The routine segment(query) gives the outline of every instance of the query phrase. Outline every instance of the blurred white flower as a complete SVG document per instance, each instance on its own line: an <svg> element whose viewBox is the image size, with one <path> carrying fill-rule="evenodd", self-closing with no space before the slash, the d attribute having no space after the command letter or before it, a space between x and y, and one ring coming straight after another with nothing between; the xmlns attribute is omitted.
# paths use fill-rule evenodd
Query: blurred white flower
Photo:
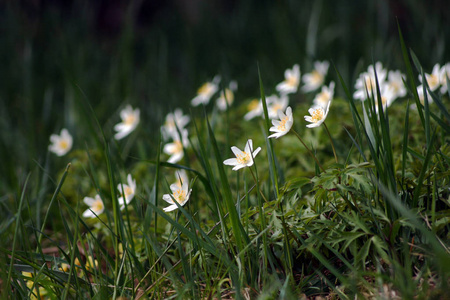
<svg viewBox="0 0 450 300"><path fill-rule="evenodd" d="M419 99L420 102L423 106L425 103L425 98L423 90L423 85L419 85L421 86L417 86L417 92ZM431 96L427 90L427 99L429 104L433 103L433 100ZM416 104L414 103L410 105L410 109L411 108L416 110L417 108Z"/></svg>
<svg viewBox="0 0 450 300"><path fill-rule="evenodd" d="M262 115L263 111L263 108L261 100L255 99L254 99L250 101L250 102L247 106L248 111L246 115L244 115L244 119L247 120L249 120L255 117Z"/></svg>
<svg viewBox="0 0 450 300"><path fill-rule="evenodd" d="M114 136L115 139L119 140L125 137L131 133L137 126L139 124L140 118L140 111L137 107L134 111L131 105L127 105L120 113L120 118L121 116L122 121L114 126L114 130L118 132Z"/></svg>
<svg viewBox="0 0 450 300"><path fill-rule="evenodd" d="M405 75L403 74L398 70L394 71L389 71L388 74L387 86L388 86L392 93L393 100L406 96L407 92L406 88L404 84L403 79L405 79Z"/></svg>
<svg viewBox="0 0 450 300"><path fill-rule="evenodd" d="M317 89L321 86L323 85L326 76L328 71L329 66L329 62L327 61L319 62L321 61L318 61L314 62L314 68L312 72L304 74L302 78L305 85L301 88L304 92L308 92L313 91Z"/></svg>
<svg viewBox="0 0 450 300"><path fill-rule="evenodd" d="M133 180L131 174L128 174L127 179L127 183L129 184L118 184L118 189L121 196L118 200L119 206L120 204L120 208L122 211L125 207L125 204L129 204L134 197L136 189L136 180ZM123 190L123 195L122 193Z"/></svg>
<svg viewBox="0 0 450 300"><path fill-rule="evenodd" d="M372 90L376 90L375 74L373 65L370 65L366 72L361 73L355 84L355 91L353 95L355 99L363 100L367 100L367 94L370 96L372 95ZM380 88L385 82L387 74L387 70L383 68L381 61L375 64L375 68ZM366 88L367 92L366 94Z"/></svg>
<svg viewBox="0 0 450 300"><path fill-rule="evenodd" d="M329 85L328 87L324 85L325 86L322 86L321 92L316 95L313 101L313 104L317 106L325 107L329 104L327 103L332 100L334 96L334 92L335 84L332 80Z"/></svg>
<svg viewBox="0 0 450 300"><path fill-rule="evenodd" d="M83 213L83 217L88 218L94 218L99 215L104 211L104 205L102 200L98 194L95 197L95 199L90 197L85 197L83 200L84 203L90 207Z"/></svg>
<svg viewBox="0 0 450 300"><path fill-rule="evenodd" d="M237 89L237 85L238 86L236 81L231 81L228 88L225 88L225 92L222 90L219 97L216 102L219 109L219 110L224 111L229 107L231 106L234 101L234 93Z"/></svg>
<svg viewBox="0 0 450 300"><path fill-rule="evenodd" d="M187 176L183 179L178 171L176 173L177 178L177 182L170 185L170 188L173 194L164 194L162 198L171 205L163 209L166 213L174 210L178 208L174 201L175 200L181 206L185 205L189 199L192 189L189 189Z"/></svg>
<svg viewBox="0 0 450 300"><path fill-rule="evenodd" d="M441 88L440 90L441 94L445 94L448 90L447 79L450 80L450 63L447 63L441 67L440 74L440 78Z"/></svg>
<svg viewBox="0 0 450 300"><path fill-rule="evenodd" d="M396 98L396 93L394 89L395 88L390 85L385 85L380 89L381 102L383 110L383 111L392 104L392 103L397 97ZM375 96L375 112L378 113L378 97L376 93Z"/></svg>
<svg viewBox="0 0 450 300"><path fill-rule="evenodd" d="M292 69L286 69L284 74L285 80L280 83L276 86L276 90L281 94L288 94L297 92L300 81L300 69L298 64L295 64Z"/></svg>
<svg viewBox="0 0 450 300"><path fill-rule="evenodd" d="M253 165L254 162L253 159L260 151L262 147L259 147L255 150L253 152L253 146L252 139L248 139L247 143L246 143L244 151L241 150L235 146L231 147L232 152L235 154L236 158L233 158L227 159L223 162L225 165L229 165L234 166L232 170L238 170L245 167L249 167Z"/></svg>
<svg viewBox="0 0 450 300"><path fill-rule="evenodd" d="M191 105L193 106L197 106L201 104L208 104L212 96L216 93L218 89L218 85L221 79L220 75L216 75L213 79L213 81L204 83L197 91L197 96L192 99L191 101Z"/></svg>
<svg viewBox="0 0 450 300"><path fill-rule="evenodd" d="M54 153L58 156L62 156L64 155L71 150L73 142L72 136L70 134L67 129L63 128L61 131L60 135L54 134L53 133L50 137L51 145L49 145L49 150Z"/></svg>
<svg viewBox="0 0 450 300"><path fill-rule="evenodd" d="M173 113L171 113L167 114L164 125L161 127L162 135L163 133L163 138L166 140L173 136L177 132L177 128L181 131L183 130L185 126L189 123L190 119L191 118L187 115L183 115L182 109L178 108L176 109L175 109Z"/></svg>
<svg viewBox="0 0 450 300"><path fill-rule="evenodd" d="M163 152L171 156L168 160L169 163L175 163L179 161L183 158L184 154L184 150L183 152L184 147L187 147L189 143L188 138L188 133L186 129L180 131L182 135L180 139L180 137L177 131L172 135L173 139L173 142L171 143L166 144L163 149Z"/></svg>
<svg viewBox="0 0 450 300"><path fill-rule="evenodd" d="M332 101L329 101L327 105L325 110L320 106L314 106L308 110L310 116L306 116L304 117L306 121L312 123L312 124L305 125L307 126L305 127L312 128L317 127L321 125L325 120L329 111L329 107L330 107Z"/></svg>
<svg viewBox="0 0 450 300"><path fill-rule="evenodd" d="M424 74L428 85L431 91L434 91L439 87L440 83L440 78L441 76L440 71L441 73L440 65L436 63L432 70L432 73L430 74L426 73ZM423 84L421 75L419 75L419 79L422 84Z"/></svg>
<svg viewBox="0 0 450 300"><path fill-rule="evenodd" d="M279 98L277 95L272 95L266 98L266 99L268 114L269 119L273 119L277 118L278 114L278 110L280 110L284 111L288 105L289 100L287 96L282 94Z"/></svg>
<svg viewBox="0 0 450 300"><path fill-rule="evenodd" d="M278 110L278 116L280 120L272 120L272 122L273 126L268 130L275 133L269 136L268 137L268 138L272 138L274 137L278 139L280 137L288 133L290 130L293 124L293 118L292 111L291 107L288 107L285 114L282 110Z"/></svg>

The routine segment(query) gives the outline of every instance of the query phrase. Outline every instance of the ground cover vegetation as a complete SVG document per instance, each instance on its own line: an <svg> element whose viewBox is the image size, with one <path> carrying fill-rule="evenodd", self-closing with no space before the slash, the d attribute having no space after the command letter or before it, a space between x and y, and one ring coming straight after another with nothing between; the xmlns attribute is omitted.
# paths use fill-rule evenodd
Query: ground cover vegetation
<svg viewBox="0 0 450 300"><path fill-rule="evenodd" d="M280 1L217 2L186 8L183 1L149 5L146 1L107 7L75 0L69 4L4 4L0 12L3 31L0 53L4 66L0 82L0 158L0 294L3 298L62 299L202 299L445 299L449 288L450 156L450 58L446 50L449 34L438 1L427 6L406 1L368 3ZM358 17L363 9L366 19Z"/></svg>

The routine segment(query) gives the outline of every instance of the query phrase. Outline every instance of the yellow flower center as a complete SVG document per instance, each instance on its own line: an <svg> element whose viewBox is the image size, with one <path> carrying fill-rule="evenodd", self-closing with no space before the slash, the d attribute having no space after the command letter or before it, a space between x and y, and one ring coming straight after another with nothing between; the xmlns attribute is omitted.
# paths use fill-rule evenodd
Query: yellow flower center
<svg viewBox="0 0 450 300"><path fill-rule="evenodd" d="M252 111L256 109L257 109L257 108L259 104L259 100L255 99L254 99L248 104L247 109L248 107L248 111Z"/></svg>
<svg viewBox="0 0 450 300"><path fill-rule="evenodd" d="M373 88L371 87L375 87L374 81L373 81L371 77L366 77L365 84L366 82L366 87L369 93L371 92Z"/></svg>
<svg viewBox="0 0 450 300"><path fill-rule="evenodd" d="M130 187L126 186L124 188L125 197L126 195L127 197L131 195L132 193L133 195L133 191Z"/></svg>
<svg viewBox="0 0 450 300"><path fill-rule="evenodd" d="M280 123L278 127L276 128L281 131L285 131L286 129L285 124L286 126L286 124L289 119L289 117L288 116L284 117L281 121L280 119Z"/></svg>
<svg viewBox="0 0 450 300"><path fill-rule="evenodd" d="M295 76L288 76L285 81L287 85L291 87L295 87L298 86L298 78Z"/></svg>
<svg viewBox="0 0 450 300"><path fill-rule="evenodd" d="M182 141L177 140L173 142L174 144L174 149L173 153L178 153L183 151L183 146L181 142Z"/></svg>
<svg viewBox="0 0 450 300"><path fill-rule="evenodd" d="M277 103L273 105L271 109L273 110L271 111L277 112L279 112L277 111L283 108L281 104Z"/></svg>
<svg viewBox="0 0 450 300"><path fill-rule="evenodd" d="M103 202L100 200L95 200L91 208L94 212L98 212L102 210L104 207Z"/></svg>
<svg viewBox="0 0 450 300"><path fill-rule="evenodd" d="M242 152L242 154L237 154L237 160L239 164L247 164L251 159L250 155L248 154L250 153Z"/></svg>
<svg viewBox="0 0 450 300"><path fill-rule="evenodd" d="M323 79L323 77L317 70L313 70L311 73L311 79L312 83L316 84L320 83Z"/></svg>
<svg viewBox="0 0 450 300"><path fill-rule="evenodd" d="M311 115L312 122L316 123L321 120L322 120L324 116L324 112L322 108L319 108L315 109Z"/></svg>
<svg viewBox="0 0 450 300"><path fill-rule="evenodd" d="M133 114L129 114L129 116L128 114L124 120L124 123L127 125L131 125L135 123L136 119L135 115Z"/></svg>
<svg viewBox="0 0 450 300"><path fill-rule="evenodd" d="M431 89L432 89L438 85L439 85L439 79L435 74L431 74L427 79L427 82L430 88Z"/></svg>
<svg viewBox="0 0 450 300"><path fill-rule="evenodd" d="M178 203L182 204L186 198L186 192L184 190L180 189L179 189L173 193L173 197Z"/></svg>
<svg viewBox="0 0 450 300"><path fill-rule="evenodd" d="M319 93L317 97L317 101L322 104L324 104L324 105L328 103L329 99L330 96L328 92L324 91L324 92Z"/></svg>
<svg viewBox="0 0 450 300"><path fill-rule="evenodd" d="M59 148L63 149L67 149L69 145L67 141L65 140L60 140L59 143Z"/></svg>
<svg viewBox="0 0 450 300"><path fill-rule="evenodd" d="M202 95L207 95L211 93L213 89L213 85L210 83L208 82L204 84L197 90L197 94Z"/></svg>
<svg viewBox="0 0 450 300"><path fill-rule="evenodd" d="M172 129L176 128L175 123L173 119L168 119L167 121L166 119L165 126L166 127L168 127L166 128Z"/></svg>

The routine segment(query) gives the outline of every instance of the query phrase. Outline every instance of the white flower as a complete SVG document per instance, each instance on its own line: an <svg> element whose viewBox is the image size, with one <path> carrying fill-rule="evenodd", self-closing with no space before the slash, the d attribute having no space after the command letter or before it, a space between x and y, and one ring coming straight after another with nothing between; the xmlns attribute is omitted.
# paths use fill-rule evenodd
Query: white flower
<svg viewBox="0 0 450 300"><path fill-rule="evenodd" d="M314 64L314 70L310 73L303 75L302 79L305 84L302 88L303 92L308 92L313 91L317 89L321 86L323 85L325 77L327 74L329 66L329 62L325 61L321 62L317 61Z"/></svg>
<svg viewBox="0 0 450 300"><path fill-rule="evenodd" d="M421 86L417 86L417 92L419 99L420 102L423 106L425 103L425 97L423 91L423 85L419 85ZM427 96L428 102L429 104L433 103L433 100L431 96L427 90ZM416 104L414 103L410 105L410 109L411 108L416 110L417 108Z"/></svg>
<svg viewBox="0 0 450 300"><path fill-rule="evenodd" d="M441 88L440 90L441 94L445 94L448 90L447 79L448 77L450 81L450 63L447 63L441 67L440 74L440 78Z"/></svg>
<svg viewBox="0 0 450 300"><path fill-rule="evenodd" d="M298 64L295 64L292 69L286 69L284 74L285 80L277 85L276 88L277 91L282 94L288 94L297 92L300 81L300 69Z"/></svg>
<svg viewBox="0 0 450 300"><path fill-rule="evenodd" d="M234 101L234 93L237 89L237 82L235 81L231 81L229 85L229 88L225 88L225 92L223 91L220 92L220 95L216 102L219 109L219 110L224 111L228 108L227 107L231 106Z"/></svg>
<svg viewBox="0 0 450 300"><path fill-rule="evenodd" d="M309 124L305 127L312 128L317 127L321 125L325 120L329 111L329 107L330 107L332 101L329 101L325 110L320 106L314 106L308 110L311 116L306 116L304 117L306 121L311 123L313 124Z"/></svg>
<svg viewBox="0 0 450 300"><path fill-rule="evenodd" d="M189 141L188 140L188 133L186 129L185 129L181 131L182 136L181 139L178 133L179 132L177 132L172 135L173 139L173 142L171 143L166 144L163 149L164 153L165 153L171 156L168 160L169 163L175 163L179 161L183 158L184 154L183 148L188 146Z"/></svg>
<svg viewBox="0 0 450 300"><path fill-rule="evenodd" d="M52 134L50 137L51 145L49 145L49 150L54 153L58 156L62 156L69 152L71 150L73 142L72 136L69 133L67 129L63 128L59 136L56 134Z"/></svg>
<svg viewBox="0 0 450 300"><path fill-rule="evenodd" d="M166 116L164 125L161 128L162 133L165 140L169 139L171 137L176 133L177 133L177 128L181 131L183 130L185 126L189 123L190 119L191 118L187 115L183 115L182 109L178 108L176 109L175 109L173 113L170 113Z"/></svg>
<svg viewBox="0 0 450 300"><path fill-rule="evenodd" d="M249 120L257 116L258 116L262 115L263 111L262 101L257 99L254 99L250 101L250 102L247 106L248 112L244 117L245 120Z"/></svg>
<svg viewBox="0 0 450 300"><path fill-rule="evenodd" d="M367 70L367 72L361 73L355 84L355 91L353 95L355 99L363 100L367 100L367 94L368 93L371 97L372 90L376 90L375 74L373 65L370 65ZM387 70L383 68L383 67L380 61L375 64L375 68L380 88L384 83L385 85L385 81L387 74ZM366 94L366 88L367 92Z"/></svg>
<svg viewBox="0 0 450 300"><path fill-rule="evenodd" d="M424 74L428 85L431 91L434 91L439 87L440 83L440 79L441 75L440 72L441 72L439 64L436 64L433 68L431 74L426 73ZM422 77L423 76L419 75L419 79L421 83L423 83L422 81Z"/></svg>
<svg viewBox="0 0 450 300"><path fill-rule="evenodd" d="M273 126L268 130L275 133L269 136L268 137L268 138L272 138L274 137L278 139L280 137L288 133L290 130L293 124L293 118L291 106L286 109L286 114L281 110L278 111L278 116L280 120L272 120L272 122Z"/></svg>
<svg viewBox="0 0 450 300"><path fill-rule="evenodd" d="M208 104L212 96L216 93L218 89L218 85L220 81L220 77L221 76L217 75L213 78L213 81L204 83L197 91L197 96L192 99L191 101L191 105L193 106L197 106L201 104Z"/></svg>
<svg viewBox="0 0 450 300"><path fill-rule="evenodd" d="M273 119L277 118L278 114L278 110L280 110L284 111L288 105L289 100L287 96L286 95L282 95L279 97L275 95L272 95L266 98L268 113L268 115L269 119Z"/></svg>
<svg viewBox="0 0 450 300"><path fill-rule="evenodd" d="M134 197L136 189L136 181L132 179L132 178L131 174L128 174L127 179L127 183L129 184L118 184L118 189L121 196L118 200L119 206L120 204L120 208L122 211L125 207L125 204L129 204L130 202ZM122 194L122 190L123 192L125 194Z"/></svg>
<svg viewBox="0 0 450 300"><path fill-rule="evenodd" d="M117 124L114 126L114 130L118 132L114 136L115 139L119 140L125 137L129 134L136 128L139 123L140 119L140 111L137 107L134 111L131 105L127 105L120 113L120 116L122 120L122 122Z"/></svg>
<svg viewBox="0 0 450 300"><path fill-rule="evenodd" d="M395 71L389 71L388 74L388 79L387 84L391 90L393 94L394 95L392 95L394 99L406 96L407 92L406 88L404 84L403 80L405 77L404 73L403 75L399 70Z"/></svg>
<svg viewBox="0 0 450 300"><path fill-rule="evenodd" d="M380 91L381 101L381 102L383 110L384 112L385 108L389 107L396 98L396 93L394 89L395 88L390 85L383 85ZM376 93L375 98L375 112L378 113L378 96Z"/></svg>
<svg viewBox="0 0 450 300"><path fill-rule="evenodd" d="M318 106L325 107L329 104L327 103L332 100L334 96L334 92L335 84L333 81L331 81L329 87L325 86L322 86L321 92L316 95L313 101L314 105Z"/></svg>
<svg viewBox="0 0 450 300"><path fill-rule="evenodd" d="M242 151L238 148L235 146L231 147L232 152L235 154L236 158L232 158L228 159L223 162L225 165L229 165L234 166L232 170L238 170L245 167L249 167L253 165L254 162L253 159L260 151L262 147L259 147L255 150L253 152L253 146L252 139L249 139L246 144L245 147L244 151Z"/></svg>
<svg viewBox="0 0 450 300"><path fill-rule="evenodd" d="M187 176L183 175L177 171L176 173L177 179L176 183L170 185L170 188L173 194L164 194L162 198L171 205L163 209L166 213L174 210L178 208L174 201L175 200L181 206L185 205L189 199L192 189L189 189ZM183 180L182 176L186 176Z"/></svg>
<svg viewBox="0 0 450 300"><path fill-rule="evenodd" d="M85 197L83 200L84 203L90 207L83 213L83 217L88 218L94 218L99 215L104 211L104 205L102 200L98 194L97 194L94 199L90 197Z"/></svg>

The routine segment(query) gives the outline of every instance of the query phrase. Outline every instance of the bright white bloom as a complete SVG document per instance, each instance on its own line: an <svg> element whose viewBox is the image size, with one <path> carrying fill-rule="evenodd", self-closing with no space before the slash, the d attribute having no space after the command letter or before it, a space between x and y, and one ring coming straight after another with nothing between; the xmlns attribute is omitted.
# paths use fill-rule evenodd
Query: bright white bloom
<svg viewBox="0 0 450 300"><path fill-rule="evenodd" d="M288 133L290 130L293 124L293 118L292 111L291 107L288 107L285 114L282 110L278 110L278 116L280 120L272 120L272 122L273 126L268 130L275 133L269 136L268 137L268 138L272 138L274 137L278 139L280 137Z"/></svg>
<svg viewBox="0 0 450 300"><path fill-rule="evenodd" d="M197 96L192 99L191 101L191 105L193 106L197 106L201 104L208 104L212 96L216 93L218 89L218 85L221 79L219 75L216 75L213 79L213 81L204 83L197 91Z"/></svg>
<svg viewBox="0 0 450 300"><path fill-rule="evenodd" d="M322 86L321 92L316 95L313 101L313 104L317 106L325 107L329 104L327 103L332 100L334 96L334 93L335 83L332 81L328 87L324 85L325 86Z"/></svg>
<svg viewBox="0 0 450 300"><path fill-rule="evenodd" d="M425 99L423 91L423 85L421 85L417 87L417 91L420 103L423 105L424 105L425 101ZM429 104L433 103L433 100L431 96L427 90L427 96L428 102ZM413 109L417 109L417 107L415 103L414 103L409 106Z"/></svg>
<svg viewBox="0 0 450 300"><path fill-rule="evenodd" d="M311 123L313 124L309 124L305 127L312 128L317 127L321 125L325 120L329 111L329 107L330 107L332 101L329 101L325 110L320 106L314 106L308 110L311 116L306 116L304 117L306 121Z"/></svg>
<svg viewBox="0 0 450 300"><path fill-rule="evenodd" d="M381 102L383 110L383 111L392 104L392 103L397 97L396 98L396 93L394 89L395 88L390 85L385 85L380 89ZM375 110L377 114L378 112L378 97L379 96L375 95Z"/></svg>
<svg viewBox="0 0 450 300"><path fill-rule="evenodd" d="M136 189L136 180L133 180L131 174L128 174L127 179L127 183L129 184L118 184L118 189L121 196L118 200L119 206L120 204L120 208L122 211L125 207L125 204L129 204L134 197ZM122 193L123 190L123 195Z"/></svg>
<svg viewBox="0 0 450 300"><path fill-rule="evenodd" d="M244 117L245 120L249 120L255 117L259 116L263 114L263 110L262 101L257 99L254 99L250 101L250 102L247 106L248 112Z"/></svg>
<svg viewBox="0 0 450 300"><path fill-rule="evenodd" d="M49 150L54 153L58 156L62 156L64 155L71 150L73 141L72 137L69 133L67 129L63 128L61 131L60 135L54 134L53 133L50 137L51 145L49 145Z"/></svg>
<svg viewBox="0 0 450 300"><path fill-rule="evenodd" d="M441 88L440 90L441 94L445 94L448 90L447 81L447 77L450 81L450 63L447 63L441 68L440 73L440 78Z"/></svg>
<svg viewBox="0 0 450 300"><path fill-rule="evenodd" d="M403 74L398 70L394 71L389 71L388 74L388 78L387 83L388 89L390 89L392 93L393 100L406 96L407 92L406 88L404 84L403 80L406 76Z"/></svg>
<svg viewBox="0 0 450 300"><path fill-rule="evenodd" d="M441 75L440 73L441 71L440 66L441 65L437 64L433 67L431 74L426 73L424 74L428 85L431 91L434 91L439 87L440 83L440 79ZM419 75L419 79L421 83L423 83L422 81L422 77L423 76Z"/></svg>
<svg viewBox="0 0 450 300"><path fill-rule="evenodd" d="M183 115L182 109L179 108L175 109L173 113L171 113L167 114L164 125L161 127L162 135L163 133L163 138L166 140L173 136L173 135L177 133L177 128L181 131L183 130L185 126L189 123L190 119L191 118L187 115Z"/></svg>
<svg viewBox="0 0 450 300"><path fill-rule="evenodd" d="M300 81L300 69L298 64L295 64L292 69L286 69L284 74L285 80L277 85L276 88L277 91L282 94L288 94L297 92Z"/></svg>
<svg viewBox="0 0 450 300"><path fill-rule="evenodd" d="M269 119L273 119L277 118L278 114L278 110L282 110L283 111L287 108L289 100L287 96L286 95L282 95L279 97L275 95L272 95L266 98Z"/></svg>
<svg viewBox="0 0 450 300"><path fill-rule="evenodd" d="M237 89L237 82L235 81L231 81L229 85L229 88L225 88L225 92L223 91L220 92L220 95L216 102L219 109L219 110L224 111L229 107L231 106L234 101L234 93Z"/></svg>
<svg viewBox="0 0 450 300"><path fill-rule="evenodd" d="M353 95L355 99L363 100L367 100L367 94L368 93L371 97L372 90L376 90L375 74L373 65L370 65L367 70L367 72L361 73L355 84L355 91ZM383 68L383 67L380 61L375 64L375 68L380 88L384 83L385 85L385 81L387 74L387 70ZM367 92L366 94L366 88Z"/></svg>
<svg viewBox="0 0 450 300"><path fill-rule="evenodd" d="M182 136L181 139L178 133L179 132L177 132L172 135L173 139L173 142L171 143L166 144L163 149L164 153L165 153L171 156L168 160L169 163L175 163L179 161L183 158L184 154L183 148L188 146L189 143L188 138L188 133L186 129L185 129L181 131Z"/></svg>
<svg viewBox="0 0 450 300"><path fill-rule="evenodd" d="M189 199L192 189L189 189L187 176L182 175L185 176L184 180L178 171L176 173L177 178L177 182L170 185L170 188L173 194L164 194L162 198L171 205L163 209L166 213L174 210L178 208L174 201L175 200L181 206L185 205Z"/></svg>
<svg viewBox="0 0 450 300"><path fill-rule="evenodd" d="M234 166L232 170L238 170L245 167L249 167L253 165L254 162L253 159L260 151L262 147L259 147L255 150L253 152L253 146L252 139L249 139L246 144L245 147L244 151L241 150L235 146L231 147L232 152L235 154L236 158L233 158L227 159L223 162L225 165L229 165Z"/></svg>
<svg viewBox="0 0 450 300"><path fill-rule="evenodd" d="M95 199L90 197L85 197L83 200L84 203L90 207L83 213L83 217L88 218L94 218L99 215L104 211L104 205L102 200L98 194L95 197Z"/></svg>
<svg viewBox="0 0 450 300"><path fill-rule="evenodd" d="M120 116L123 122L116 124L113 129L117 132L114 137L116 140L120 140L128 135L136 128L139 123L140 119L140 111L137 107L134 111L131 105L127 105L120 113Z"/></svg>
<svg viewBox="0 0 450 300"><path fill-rule="evenodd" d="M301 88L304 92L308 92L313 91L317 89L321 86L323 85L326 76L328 71L329 66L329 62L325 61L321 62L317 61L314 64L314 70L310 73L305 74L302 78L305 85Z"/></svg>

